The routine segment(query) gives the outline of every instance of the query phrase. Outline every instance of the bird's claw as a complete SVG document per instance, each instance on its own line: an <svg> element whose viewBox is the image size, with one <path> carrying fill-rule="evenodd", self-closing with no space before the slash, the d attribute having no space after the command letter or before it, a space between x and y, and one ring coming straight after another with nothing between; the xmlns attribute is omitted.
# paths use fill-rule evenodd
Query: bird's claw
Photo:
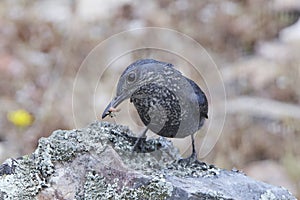
<svg viewBox="0 0 300 200"><path fill-rule="evenodd" d="M138 138L133 146L132 151L133 152L143 152L145 151L146 137L140 137L142 138Z"/></svg>
<svg viewBox="0 0 300 200"><path fill-rule="evenodd" d="M197 155L196 154L192 154L192 155L186 158L184 158L177 160L177 163L181 165L187 166L202 165L200 166L205 165L207 164L203 162L202 162L197 159Z"/></svg>

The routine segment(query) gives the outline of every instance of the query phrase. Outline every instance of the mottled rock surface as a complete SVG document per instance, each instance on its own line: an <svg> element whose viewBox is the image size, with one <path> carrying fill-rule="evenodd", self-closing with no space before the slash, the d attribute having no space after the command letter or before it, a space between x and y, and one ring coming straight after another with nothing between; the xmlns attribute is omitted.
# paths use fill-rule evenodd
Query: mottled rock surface
<svg viewBox="0 0 300 200"><path fill-rule="evenodd" d="M40 139L38 148L30 155L15 159L9 159L0 166L0 199L131 199L263 199L297 199L283 188L256 181L239 172L220 169L214 166L203 163L196 163L188 164L184 162L177 162L180 158L178 152L169 141L163 138L147 140L139 152L132 152L132 148L136 141L131 132L127 127L101 122L96 122L87 127L79 130L57 130L49 137Z"/></svg>

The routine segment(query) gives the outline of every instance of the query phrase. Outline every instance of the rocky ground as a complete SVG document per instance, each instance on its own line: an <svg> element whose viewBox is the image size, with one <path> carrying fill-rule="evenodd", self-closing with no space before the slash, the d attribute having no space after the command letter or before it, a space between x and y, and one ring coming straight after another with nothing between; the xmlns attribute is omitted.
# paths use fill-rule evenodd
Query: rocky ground
<svg viewBox="0 0 300 200"><path fill-rule="evenodd" d="M226 170L192 159L181 159L178 151L170 142L163 138L146 140L143 145L144 152L132 150L137 139L130 130L126 127L105 122L96 122L84 128L69 131L63 130L58 130L52 133L50 137L40 139L38 147L33 154L15 159L10 159L0 167L0 199L119 199L200 199L273 199L292 200L296 199L285 189L254 180L235 170Z"/></svg>

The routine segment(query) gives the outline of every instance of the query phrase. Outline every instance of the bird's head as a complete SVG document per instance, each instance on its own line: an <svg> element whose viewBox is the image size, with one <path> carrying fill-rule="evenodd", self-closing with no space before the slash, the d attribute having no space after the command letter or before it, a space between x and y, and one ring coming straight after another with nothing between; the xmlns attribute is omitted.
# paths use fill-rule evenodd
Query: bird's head
<svg viewBox="0 0 300 200"><path fill-rule="evenodd" d="M163 80L161 71L165 67L172 67L171 64L158 61L151 59L142 59L133 63L126 68L119 79L115 98L110 102L104 111L102 115L102 119L104 118L112 112L113 112L116 107L125 100L131 97L131 96L137 89L146 84L152 83L154 81L158 83Z"/></svg>

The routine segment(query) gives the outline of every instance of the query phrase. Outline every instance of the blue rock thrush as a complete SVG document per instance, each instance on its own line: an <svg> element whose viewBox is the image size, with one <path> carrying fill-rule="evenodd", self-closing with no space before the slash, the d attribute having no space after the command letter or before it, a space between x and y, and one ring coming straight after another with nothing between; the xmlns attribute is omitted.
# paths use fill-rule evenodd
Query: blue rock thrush
<svg viewBox="0 0 300 200"><path fill-rule="evenodd" d="M204 93L196 83L190 79L186 77L180 72L174 68L172 64L158 61L151 59L141 59L128 66L122 74L117 85L116 97L111 101L104 111L102 117L104 118L117 110L115 109L120 103L129 98L134 105L142 121L147 128L143 133L141 138L145 136L148 129L161 136L172 138L182 138L191 135L192 141L192 155L189 157L197 160L197 155L195 149L193 134L199 130L203 126L205 118L207 118L208 108L207 98Z"/></svg>

